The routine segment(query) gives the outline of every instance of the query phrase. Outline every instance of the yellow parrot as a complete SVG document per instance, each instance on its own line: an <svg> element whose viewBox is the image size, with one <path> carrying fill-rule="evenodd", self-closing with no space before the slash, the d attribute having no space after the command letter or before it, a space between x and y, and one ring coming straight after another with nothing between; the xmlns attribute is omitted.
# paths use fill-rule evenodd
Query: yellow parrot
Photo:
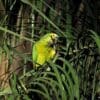
<svg viewBox="0 0 100 100"><path fill-rule="evenodd" d="M32 51L32 55L33 63L35 63L36 68L48 61L54 57L56 53L56 49L55 45L58 39L58 35L54 33L47 33L47 34L40 38L40 40L36 42L33 46Z"/></svg>

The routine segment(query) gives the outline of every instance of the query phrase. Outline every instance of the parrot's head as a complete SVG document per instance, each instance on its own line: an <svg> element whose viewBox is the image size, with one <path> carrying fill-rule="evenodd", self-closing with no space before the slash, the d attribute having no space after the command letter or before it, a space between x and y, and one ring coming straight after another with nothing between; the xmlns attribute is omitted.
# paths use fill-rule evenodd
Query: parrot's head
<svg viewBox="0 0 100 100"><path fill-rule="evenodd" d="M58 35L55 33L49 33L45 35L44 35L42 39L46 42L44 43L47 43L48 46L52 47L57 43L58 39Z"/></svg>

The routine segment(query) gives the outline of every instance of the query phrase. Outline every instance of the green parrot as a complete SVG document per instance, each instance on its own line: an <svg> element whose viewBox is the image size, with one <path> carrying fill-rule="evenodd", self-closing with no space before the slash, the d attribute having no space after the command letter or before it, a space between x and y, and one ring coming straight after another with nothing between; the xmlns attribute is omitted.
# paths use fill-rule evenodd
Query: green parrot
<svg viewBox="0 0 100 100"><path fill-rule="evenodd" d="M35 63L36 68L40 66L41 65L42 65L46 62L47 62L53 58L54 58L54 57L56 53L56 49L55 45L58 39L58 35L54 33L47 33L47 34L40 38L40 40L36 42L33 46L32 51L32 55L33 63Z"/></svg>

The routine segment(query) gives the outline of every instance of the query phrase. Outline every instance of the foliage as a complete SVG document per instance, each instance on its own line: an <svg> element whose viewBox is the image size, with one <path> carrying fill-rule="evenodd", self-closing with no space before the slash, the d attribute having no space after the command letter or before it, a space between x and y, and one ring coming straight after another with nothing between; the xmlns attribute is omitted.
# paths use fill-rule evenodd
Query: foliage
<svg viewBox="0 0 100 100"><path fill-rule="evenodd" d="M94 15L99 16L98 10L100 5L96 7L94 1L86 0L81 0L77 3L73 0L62 0L64 1L59 0L59 2L56 0L12 0L13 1L7 0L0 0L1 4L0 9L4 10L4 13L0 14L0 40L1 38L0 47L0 68L3 70L0 70L0 99L4 99L11 100L11 99L26 100L34 99L41 100L81 100L94 100L99 98L98 96L100 93L100 89L99 85L100 81L100 67L99 69L100 63L100 38L99 34L100 32L99 27L97 20ZM60 37L57 45L57 54L53 61L48 62L40 68L36 70L33 67L32 60L31 55L32 57L31 50L32 46L35 42L37 40L43 35L48 32L53 32L57 33ZM47 67L50 68L50 72L46 70ZM94 12L96 8L97 12Z"/></svg>

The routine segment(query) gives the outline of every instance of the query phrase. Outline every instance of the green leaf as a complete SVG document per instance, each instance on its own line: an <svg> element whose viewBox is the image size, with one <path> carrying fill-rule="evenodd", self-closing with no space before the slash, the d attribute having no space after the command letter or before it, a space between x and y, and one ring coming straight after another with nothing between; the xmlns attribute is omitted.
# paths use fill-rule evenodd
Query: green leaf
<svg viewBox="0 0 100 100"><path fill-rule="evenodd" d="M97 33L92 30L88 30L93 34L91 36L95 41L100 51L100 37Z"/></svg>

